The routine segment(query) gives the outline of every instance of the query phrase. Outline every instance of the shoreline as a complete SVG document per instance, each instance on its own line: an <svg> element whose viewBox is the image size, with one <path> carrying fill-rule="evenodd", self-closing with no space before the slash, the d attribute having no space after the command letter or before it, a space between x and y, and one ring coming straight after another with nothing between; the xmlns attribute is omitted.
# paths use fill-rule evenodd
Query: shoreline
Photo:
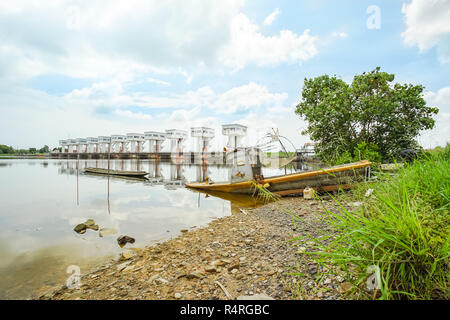
<svg viewBox="0 0 450 320"><path fill-rule="evenodd" d="M322 205L331 208L332 200L305 200L301 198L286 198L274 203L269 203L261 207L241 209L237 213L214 220L204 227L191 230L183 230L179 236L145 248L133 248L125 246L120 258L82 276L79 289L68 289L65 285L57 288L41 289L37 299L73 300L84 299L92 300L127 299L173 300L217 300L236 299L242 296L263 295L276 299L346 299L346 284L342 276L321 275L322 270L314 261L297 251L307 251L309 244L304 242L300 247L292 246L291 239L327 227L316 220L316 212ZM301 216L305 223L292 225L292 217L282 211L280 207L295 211L297 215ZM303 276L295 276L290 273L301 273Z"/></svg>

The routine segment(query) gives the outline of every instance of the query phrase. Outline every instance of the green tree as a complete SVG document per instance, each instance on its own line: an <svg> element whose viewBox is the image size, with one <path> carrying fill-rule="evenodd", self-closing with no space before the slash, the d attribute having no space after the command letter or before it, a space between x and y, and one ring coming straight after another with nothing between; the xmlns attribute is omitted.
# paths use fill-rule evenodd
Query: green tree
<svg viewBox="0 0 450 320"><path fill-rule="evenodd" d="M15 152L13 147L5 145L0 145L0 154L13 154Z"/></svg>
<svg viewBox="0 0 450 320"><path fill-rule="evenodd" d="M401 149L418 147L415 139L421 130L431 129L435 126L432 116L438 113L438 108L428 107L422 96L424 87L419 85L393 83L395 76L381 71L378 67L372 71L355 76L352 83L348 84L339 78L325 75L311 79L305 79L300 103L296 106L296 113L308 122L308 127L301 133L310 135L311 139L315 142L316 152L322 159L332 161L339 158L345 153L352 155L358 150L358 146L369 146L371 151L375 150L385 159L396 157Z"/></svg>
<svg viewBox="0 0 450 320"><path fill-rule="evenodd" d="M33 154L37 152L37 149L35 148L29 148L28 151L29 153Z"/></svg>
<svg viewBox="0 0 450 320"><path fill-rule="evenodd" d="M39 153L48 153L50 151L48 146L46 144L43 148L39 149Z"/></svg>

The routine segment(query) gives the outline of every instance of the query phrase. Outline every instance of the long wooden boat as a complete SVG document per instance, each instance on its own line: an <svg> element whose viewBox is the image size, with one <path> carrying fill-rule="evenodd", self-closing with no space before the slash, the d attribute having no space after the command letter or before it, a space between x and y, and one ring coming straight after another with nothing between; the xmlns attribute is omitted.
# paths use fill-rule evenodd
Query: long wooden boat
<svg viewBox="0 0 450 320"><path fill-rule="evenodd" d="M142 171L131 171L111 170L100 168L86 168L85 171L86 173L90 173L108 175L118 176L133 177L143 177L148 174L148 172Z"/></svg>
<svg viewBox="0 0 450 320"><path fill-rule="evenodd" d="M341 189L349 189L355 183L364 180L367 168L371 165L370 161L364 160L358 162L310 171L266 178L262 181L258 181L258 184L264 185L266 189L280 196L297 193L302 193L305 188L312 188L318 191L331 191ZM255 193L254 180L233 183L223 182L212 182L190 183L186 184L186 187L207 191L217 191L234 193L251 194Z"/></svg>

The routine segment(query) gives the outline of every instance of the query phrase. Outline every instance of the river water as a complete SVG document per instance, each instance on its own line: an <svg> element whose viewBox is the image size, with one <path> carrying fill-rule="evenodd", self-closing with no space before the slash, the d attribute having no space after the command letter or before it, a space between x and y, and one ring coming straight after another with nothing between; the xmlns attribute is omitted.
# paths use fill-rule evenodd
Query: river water
<svg viewBox="0 0 450 320"><path fill-rule="evenodd" d="M136 239L133 247L142 247L180 235L180 230L206 226L211 220L230 215L240 208L258 206L256 199L246 196L238 196L222 198L203 194L184 188L184 182L203 181L206 176L215 181L227 181L229 166L178 165L152 160L110 160L110 169L127 170L140 170L149 172L148 180L118 178L86 174L82 170L87 167L108 168L108 160L55 160L51 159L15 160L0 159L0 273L0 299L26 299L35 297L37 290L47 286L63 285L70 275L67 271L69 266L78 266L83 274L109 260L118 256L123 249L119 247L116 240L119 235L127 235ZM84 234L77 234L72 228L88 219L94 219L100 228L114 228L118 233L107 237L100 237L97 231L89 230ZM277 169L262 169L265 176L286 173Z"/></svg>

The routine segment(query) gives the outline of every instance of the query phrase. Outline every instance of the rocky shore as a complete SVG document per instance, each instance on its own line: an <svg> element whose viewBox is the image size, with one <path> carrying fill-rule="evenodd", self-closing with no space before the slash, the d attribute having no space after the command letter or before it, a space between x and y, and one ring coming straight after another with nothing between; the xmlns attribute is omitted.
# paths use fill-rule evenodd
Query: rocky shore
<svg viewBox="0 0 450 320"><path fill-rule="evenodd" d="M332 200L305 200L301 198L288 198L258 208L242 209L230 216L212 221L208 226L200 229L182 230L182 234L178 237L151 247L141 248L133 248L126 246L120 258L89 274L82 275L79 289L70 289L66 287L41 291L39 299L154 299L193 299L197 300L222 299L241 299L247 296L269 297L275 299L345 299L352 288L342 275L322 275L322 268L301 252L310 250L313 243L305 242L295 247L290 240L329 227L317 220L317 213L324 206L332 209ZM290 215L286 214L286 210L295 211L304 221L295 223Z"/></svg>

